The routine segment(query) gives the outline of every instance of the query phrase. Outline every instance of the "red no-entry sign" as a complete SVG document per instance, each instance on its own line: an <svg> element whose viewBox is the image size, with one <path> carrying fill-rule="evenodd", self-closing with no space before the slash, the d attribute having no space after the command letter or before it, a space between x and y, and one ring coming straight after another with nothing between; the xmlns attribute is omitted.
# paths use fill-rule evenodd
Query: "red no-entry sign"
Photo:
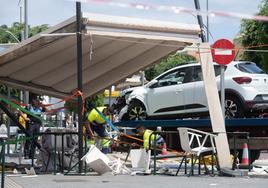
<svg viewBox="0 0 268 188"><path fill-rule="evenodd" d="M233 59L235 55L235 53L234 46L232 42L226 39L219 39L221 40L217 40L212 46L211 51L213 59L213 61L221 65L226 65L230 63Z"/></svg>

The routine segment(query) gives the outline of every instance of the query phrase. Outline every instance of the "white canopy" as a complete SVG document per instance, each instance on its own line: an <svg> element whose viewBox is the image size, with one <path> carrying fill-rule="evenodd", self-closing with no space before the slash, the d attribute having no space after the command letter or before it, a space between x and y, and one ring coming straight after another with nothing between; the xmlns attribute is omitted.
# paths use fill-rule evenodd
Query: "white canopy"
<svg viewBox="0 0 268 188"><path fill-rule="evenodd" d="M139 70L143 69L170 54L182 49L188 45L199 42L199 36L200 30L198 25L193 25L147 20L129 18L94 14L83 14L84 33L83 38L83 92L86 96L90 96L99 92L131 75ZM71 94L77 87L77 70L76 33L76 18L73 17L55 26L50 28L44 32L28 39L0 53L0 82L9 85L13 87L31 91L37 93L61 98ZM74 33L70 35L47 35L56 33Z"/></svg>

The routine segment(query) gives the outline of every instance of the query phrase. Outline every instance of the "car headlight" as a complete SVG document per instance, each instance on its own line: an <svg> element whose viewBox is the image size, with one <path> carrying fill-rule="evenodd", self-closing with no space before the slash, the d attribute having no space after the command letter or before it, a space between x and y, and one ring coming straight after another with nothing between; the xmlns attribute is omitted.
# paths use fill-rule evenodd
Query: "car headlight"
<svg viewBox="0 0 268 188"><path fill-rule="evenodd" d="M126 104L129 105L130 103L130 101L129 96L126 100Z"/></svg>

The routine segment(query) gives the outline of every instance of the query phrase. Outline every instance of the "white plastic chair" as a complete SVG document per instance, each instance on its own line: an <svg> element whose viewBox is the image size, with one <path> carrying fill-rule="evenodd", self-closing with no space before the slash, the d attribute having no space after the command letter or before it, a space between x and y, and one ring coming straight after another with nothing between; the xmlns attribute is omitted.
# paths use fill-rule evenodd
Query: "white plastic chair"
<svg viewBox="0 0 268 188"><path fill-rule="evenodd" d="M212 159L213 159L213 155L216 154L215 140L216 135L202 131L201 131L194 129L182 127L177 129L179 132L181 147L184 150L185 154L180 164L176 174L177 175L179 171L184 160L186 164L187 156L190 155L192 156L192 163L191 170L189 175L192 175L193 173L194 166L198 158L199 160L199 166L198 170L200 175L200 159L204 157L204 154L211 153L212 153ZM208 173L208 170L205 163L204 162L206 172ZM213 167L212 165L212 169L213 171ZM185 173L187 173L186 170ZM213 165L213 160L212 162Z"/></svg>

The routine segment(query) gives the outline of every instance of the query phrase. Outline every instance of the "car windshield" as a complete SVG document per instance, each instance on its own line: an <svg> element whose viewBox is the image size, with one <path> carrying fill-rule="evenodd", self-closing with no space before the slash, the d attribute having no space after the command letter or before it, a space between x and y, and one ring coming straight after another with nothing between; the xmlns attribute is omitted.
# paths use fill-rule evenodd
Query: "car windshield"
<svg viewBox="0 0 268 188"><path fill-rule="evenodd" d="M253 74L264 74L265 72L254 63L247 62L245 63L240 63L234 66L237 68L237 69L243 72Z"/></svg>

